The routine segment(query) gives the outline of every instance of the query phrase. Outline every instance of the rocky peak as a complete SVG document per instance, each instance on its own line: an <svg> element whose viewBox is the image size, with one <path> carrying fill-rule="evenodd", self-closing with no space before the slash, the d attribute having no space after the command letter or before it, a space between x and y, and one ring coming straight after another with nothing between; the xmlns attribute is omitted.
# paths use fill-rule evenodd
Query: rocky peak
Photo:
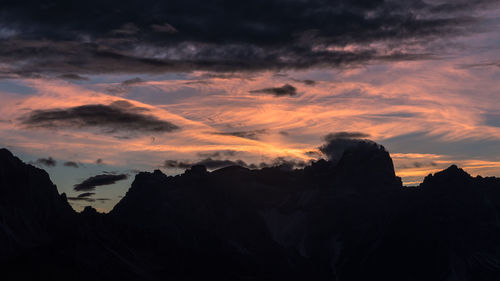
<svg viewBox="0 0 500 281"><path fill-rule="evenodd" d="M340 182L344 184L365 186L367 188L374 186L385 189L392 189L395 187L401 187L401 182L400 178L396 177L392 159L386 149L382 146L373 142L360 142L348 148L344 151L338 163L334 168Z"/></svg>
<svg viewBox="0 0 500 281"><path fill-rule="evenodd" d="M473 179L469 174L462 169L457 167L456 165L452 165L444 170L436 173L433 175L431 174L426 177L420 187L427 188L425 187L438 185L441 186L452 186L455 188L466 185L472 181Z"/></svg>

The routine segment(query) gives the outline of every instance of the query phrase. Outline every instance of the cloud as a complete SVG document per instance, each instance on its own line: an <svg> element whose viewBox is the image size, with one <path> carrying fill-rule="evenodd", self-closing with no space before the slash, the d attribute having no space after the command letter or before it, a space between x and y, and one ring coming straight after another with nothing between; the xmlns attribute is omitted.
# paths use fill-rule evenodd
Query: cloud
<svg viewBox="0 0 500 281"><path fill-rule="evenodd" d="M286 84L280 87L267 88L255 90L250 91L250 93L256 93L271 94L277 97L286 96L293 96L297 95L297 89L293 86L289 84Z"/></svg>
<svg viewBox="0 0 500 281"><path fill-rule="evenodd" d="M154 116L143 113L149 110L143 108L137 107L126 101L116 101L108 105L97 104L85 105L63 109L34 110L22 119L22 125L33 128L47 128L51 129L70 128L82 128L93 127L106 129L106 133L113 133L118 131L160 133L171 132L179 129L179 127L167 121L161 120Z"/></svg>
<svg viewBox="0 0 500 281"><path fill-rule="evenodd" d="M224 159L226 160L207 158L196 162L185 161L169 160L165 161L162 166L164 168L173 168L186 169L196 165L202 165L209 169L216 169L231 166L236 166L234 165L245 167L249 167L244 161L240 160L230 160Z"/></svg>
<svg viewBox="0 0 500 281"><path fill-rule="evenodd" d="M145 83L146 81L138 77L130 79L129 79L122 82L118 85L111 86L106 89L109 93L117 95L125 93L129 91L130 87L134 86L135 85Z"/></svg>
<svg viewBox="0 0 500 281"><path fill-rule="evenodd" d="M127 86L138 84L140 84L146 82L146 81L138 77L135 78L126 80L121 83L122 85Z"/></svg>
<svg viewBox="0 0 500 281"><path fill-rule="evenodd" d="M114 184L118 181L124 180L128 178L128 175L124 174L116 174L118 175L110 174L101 174L99 175L93 176L86 179L80 183L75 185L74 186L74 190L77 191L88 191L93 190L98 186L110 185Z"/></svg>
<svg viewBox="0 0 500 281"><path fill-rule="evenodd" d="M292 79L293 81L305 84L306 85L311 86L316 85L317 82L313 80L307 79L302 80L300 79Z"/></svg>
<svg viewBox="0 0 500 281"><path fill-rule="evenodd" d="M77 196L79 198L91 197L92 196L96 194L93 192L84 192L86 193L82 193Z"/></svg>
<svg viewBox="0 0 500 281"><path fill-rule="evenodd" d="M133 23L126 23L117 29L112 30L113 33L123 35L133 35L139 32L141 30Z"/></svg>
<svg viewBox="0 0 500 281"><path fill-rule="evenodd" d="M80 194L76 197L67 197L68 200L73 201L83 201L91 203L97 201L107 201L111 199L107 198L92 198L93 194L94 195L96 194L92 192L86 192L81 194Z"/></svg>
<svg viewBox="0 0 500 281"><path fill-rule="evenodd" d="M433 162L425 163L416 161L412 163L415 168L428 167L432 166L433 167L437 166L437 163Z"/></svg>
<svg viewBox="0 0 500 281"><path fill-rule="evenodd" d="M287 159L283 157L278 157L274 159L269 163L263 162L262 161L259 165L259 169L260 168L279 167L287 169L300 168L304 168L309 164L311 163L300 160L293 160Z"/></svg>
<svg viewBox="0 0 500 281"><path fill-rule="evenodd" d="M229 132L216 132L212 134L229 136L233 136L243 138L255 140L258 140L260 135L268 133L266 129L260 129L258 130L241 131Z"/></svg>
<svg viewBox="0 0 500 281"><path fill-rule="evenodd" d="M151 25L151 28L156 31L158 32L162 32L166 33L173 34L177 33L179 31L177 29L168 23L164 23L162 24L155 24Z"/></svg>
<svg viewBox="0 0 500 281"><path fill-rule="evenodd" d="M237 153L237 151L231 150L224 150L222 151L204 152L200 152L196 154L200 157L209 158L218 158L224 156L235 156Z"/></svg>
<svg viewBox="0 0 500 281"><path fill-rule="evenodd" d="M242 160L214 159L209 157L198 161L189 161L167 160L163 162L162 168L168 168L187 169L193 166L200 165L205 166L207 169L212 170L232 166L239 166L251 169L278 167L289 169L296 168L302 168L308 165L308 162L300 160L287 159L283 157L278 157L274 159L269 163L263 162L256 164L247 163Z"/></svg>
<svg viewBox="0 0 500 281"><path fill-rule="evenodd" d="M49 158L41 158L37 159L34 163L36 164L43 165L49 167L55 167L57 165L57 161L51 157L47 157Z"/></svg>
<svg viewBox="0 0 500 281"><path fill-rule="evenodd" d="M322 156L323 154L319 151L308 151L304 153L307 156L317 158Z"/></svg>
<svg viewBox="0 0 500 281"><path fill-rule="evenodd" d="M88 78L74 73L68 73L66 74L62 74L58 76L58 78L66 80L89 80Z"/></svg>
<svg viewBox="0 0 500 281"><path fill-rule="evenodd" d="M466 69L469 68L475 68L492 67L499 67L500 69L500 62L496 61L491 61L493 62L482 62L471 64L462 64L458 65L458 68Z"/></svg>
<svg viewBox="0 0 500 281"><path fill-rule="evenodd" d="M67 167L79 168L79 164L75 162L71 161L67 161L66 163L65 161L63 165Z"/></svg>
<svg viewBox="0 0 500 281"><path fill-rule="evenodd" d="M337 132L335 133L331 133L324 136L324 140L327 141L329 141L337 139L352 139L367 138L371 136L368 134L363 133L359 132Z"/></svg>
<svg viewBox="0 0 500 281"><path fill-rule="evenodd" d="M470 26L476 22L475 11L486 10L494 0L476 1L458 1L454 0L434 1L351 1L345 0L323 1L317 0L301 1L264 0L246 1L225 5L198 0L169 1L165 3L151 0L132 0L120 5L119 9L105 1L90 0L77 2L68 7L67 1L55 0L48 6L43 2L20 0L6 5L0 4L2 11L0 38L0 61L8 66L7 73L93 73L154 73L172 71L210 70L215 71L253 71L308 68L313 67L338 67L361 64L376 60L388 61L432 58L432 43L472 31Z"/></svg>

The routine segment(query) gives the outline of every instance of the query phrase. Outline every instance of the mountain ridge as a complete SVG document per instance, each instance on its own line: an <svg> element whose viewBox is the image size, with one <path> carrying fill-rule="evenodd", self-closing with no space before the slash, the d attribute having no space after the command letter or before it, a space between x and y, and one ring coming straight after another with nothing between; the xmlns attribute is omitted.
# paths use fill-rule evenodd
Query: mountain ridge
<svg viewBox="0 0 500 281"><path fill-rule="evenodd" d="M316 280L364 280L370 278L380 280L495 280L500 274L500 178L472 177L455 165L427 177L418 188L404 187L396 176L390 155L382 146L368 142L346 147L340 159L316 161L303 169L290 169L286 167L272 167L255 170L233 166L209 172L202 166L194 166L180 175L168 176L159 170L138 173L126 194L109 213L99 213L89 206L79 213L71 209L64 194L59 195L46 172L21 161L5 149L0 150L0 240L2 269L11 280L64 280L71 275L76 280L162 280L168 277L177 280ZM23 203L18 206L11 205L10 200Z"/></svg>

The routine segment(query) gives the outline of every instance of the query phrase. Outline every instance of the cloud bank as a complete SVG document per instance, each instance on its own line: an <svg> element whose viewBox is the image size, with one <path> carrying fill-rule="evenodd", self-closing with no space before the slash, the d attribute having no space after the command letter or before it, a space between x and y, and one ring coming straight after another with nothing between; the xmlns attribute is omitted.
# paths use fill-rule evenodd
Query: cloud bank
<svg viewBox="0 0 500 281"><path fill-rule="evenodd" d="M0 44L0 60L9 67L2 68L3 76L14 76L37 77L40 73L73 74L81 73L92 74L116 72L141 73L175 72L198 70L231 71L239 70L252 71L286 69L300 69L312 67L338 67L361 64L373 61L413 60L433 57L431 45L437 39L448 38L470 32L476 11L487 9L495 0L471 1L446 0L442 1L349 1L345 0L323 1L319 0L297 1L273 0L240 1L232 3L214 3L210 1L190 0L161 2L149 0L130 0L121 2L119 7L108 1L72 1L54 0L48 5L44 2L28 0L2 2L0 24L6 32L2 33ZM66 76L71 79L79 76Z"/></svg>

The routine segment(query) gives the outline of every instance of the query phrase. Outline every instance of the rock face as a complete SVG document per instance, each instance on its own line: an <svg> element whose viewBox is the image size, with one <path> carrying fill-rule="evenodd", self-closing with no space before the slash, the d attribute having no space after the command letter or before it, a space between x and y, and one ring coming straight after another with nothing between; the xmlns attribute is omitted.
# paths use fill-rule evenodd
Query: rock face
<svg viewBox="0 0 500 281"><path fill-rule="evenodd" d="M74 280L100 279L105 280L420 280L500 280L500 179L473 177L455 166L430 176L417 188L403 187L395 174L391 158L384 148L374 143L364 143L344 149L342 156L334 161L320 160L303 169L295 170L278 167L255 170L234 166L209 172L202 166L195 166L178 176L168 176L159 171L139 173L126 195L109 214L101 214L90 208L76 215L50 182L45 172L23 163L4 150L0 150L0 208L2 217L0 234L2 247L8 248L1 257L8 266L1 269L13 280L33 280L35 275L15 275L14 269L24 268L26 272L36 272L38 279L67 280L69 276ZM35 228L11 226L20 217ZM23 241L31 241L32 246L14 247L22 233Z"/></svg>
<svg viewBox="0 0 500 281"><path fill-rule="evenodd" d="M64 194L59 195L56 186L52 184L48 175L45 171L24 163L5 149L0 149L0 258L10 256L43 242L53 239L61 226L60 222L69 219L75 213L68 203Z"/></svg>

